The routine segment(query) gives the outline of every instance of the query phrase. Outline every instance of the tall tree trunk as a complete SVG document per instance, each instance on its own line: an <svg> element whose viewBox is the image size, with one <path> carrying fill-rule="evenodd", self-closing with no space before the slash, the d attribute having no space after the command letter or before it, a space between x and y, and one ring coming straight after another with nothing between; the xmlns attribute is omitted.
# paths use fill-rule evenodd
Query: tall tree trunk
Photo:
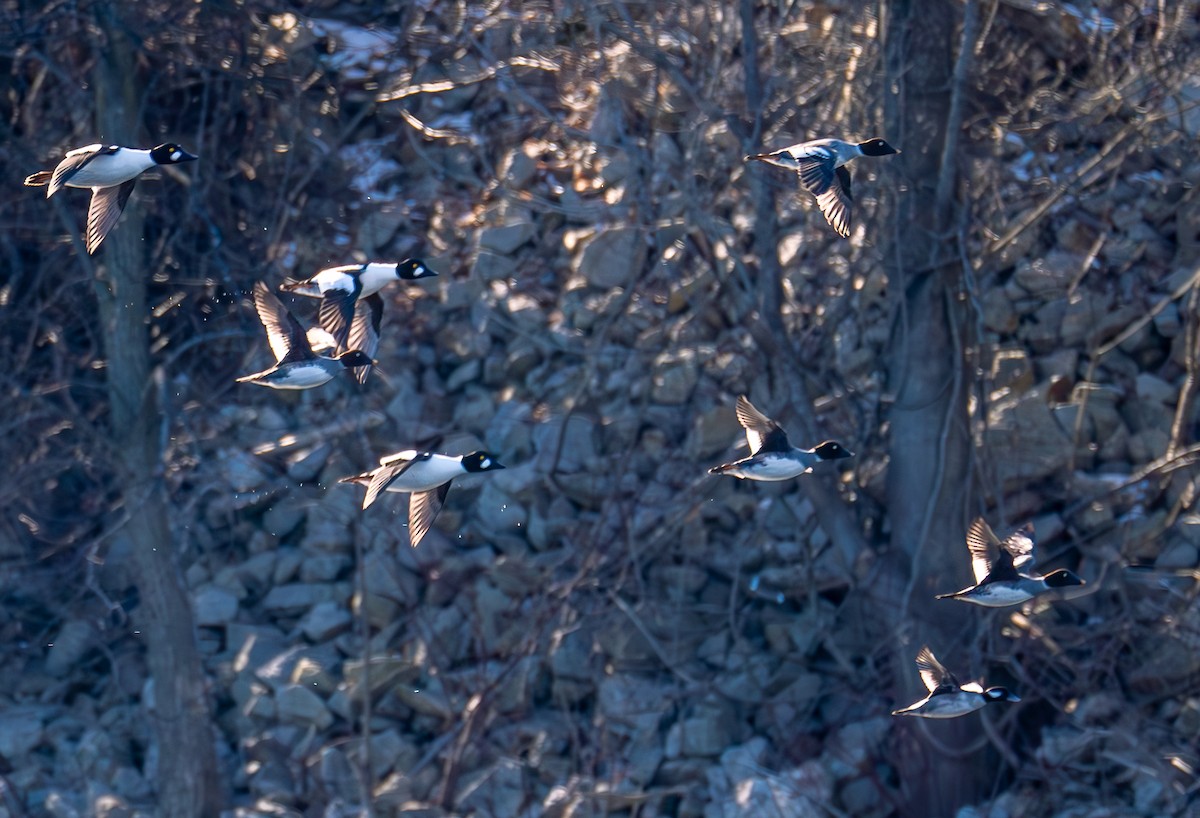
<svg viewBox="0 0 1200 818"><path fill-rule="evenodd" d="M904 151L897 164L904 179L883 241L885 264L896 305L888 367L889 389L896 399L890 413L890 454L887 489L893 554L905 557L893 602L903 606L909 639L897 640L897 700L912 701L924 694L912 662L921 643L952 648L948 602L935 602L925 581L938 567L966 560L964 519L969 490L970 449L963 356L961 350L962 309L956 296L959 266L953 228L954 155L943 156L949 134L956 134L961 123L952 121L952 69L959 4L941 0L882 0L886 84L885 115L887 136ZM909 785L906 815L926 818L952 816L959 806L982 798L976 765L961 752L950 756L916 752L899 756L902 777ZM931 727L941 743L961 749L975 736L966 721Z"/></svg>
<svg viewBox="0 0 1200 818"><path fill-rule="evenodd" d="M107 357L107 380L113 440L122 459L124 507L129 519L124 528L132 544L132 563L141 601L131 618L145 641L149 667L154 684L153 723L158 749L157 814L177 818L216 818L224 799L217 772L214 734L189 596L175 560L162 473L157 396L150 369L142 221L137 205L131 202L120 222L98 251L103 277L96 282ZM99 6L98 21L103 37L97 44L98 58L93 76L97 97L97 122L101 135L112 143L137 144L137 83L133 56L136 50L112 7Z"/></svg>

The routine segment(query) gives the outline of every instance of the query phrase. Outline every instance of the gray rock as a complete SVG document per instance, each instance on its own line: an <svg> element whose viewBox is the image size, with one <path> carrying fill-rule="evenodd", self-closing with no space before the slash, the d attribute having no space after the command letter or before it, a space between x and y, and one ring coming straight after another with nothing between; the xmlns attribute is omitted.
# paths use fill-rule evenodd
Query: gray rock
<svg viewBox="0 0 1200 818"><path fill-rule="evenodd" d="M532 410L529 405L520 401L511 400L500 403L489 423L484 438L489 450L509 456L520 457L527 457L532 450Z"/></svg>
<svg viewBox="0 0 1200 818"><path fill-rule="evenodd" d="M533 179L537 172L537 162L520 148L513 148L501 162L498 174L506 187L512 190L520 190L526 188Z"/></svg>
<svg viewBox="0 0 1200 818"><path fill-rule="evenodd" d="M325 746L318 751L315 774L324 791L335 797L351 803L355 803L361 798L361 789L358 778L344 752L338 747ZM348 818L350 813L346 813Z"/></svg>
<svg viewBox="0 0 1200 818"><path fill-rule="evenodd" d="M266 485L268 477L259 460L251 455L238 449L226 449L218 455L217 464L223 481L229 488L238 493L252 492Z"/></svg>
<svg viewBox="0 0 1200 818"><path fill-rule="evenodd" d="M226 589L212 585L208 585L197 590L193 596L193 608L196 618L196 624L200 626L216 626L223 625L231 621L236 617L239 605L237 596Z"/></svg>
<svg viewBox="0 0 1200 818"><path fill-rule="evenodd" d="M277 714L281 721L307 726L313 726L323 731L333 724L333 717L321 697L305 686L294 684L287 684L278 689L275 695Z"/></svg>
<svg viewBox="0 0 1200 818"><path fill-rule="evenodd" d="M1027 261L1023 260L1017 262L1014 276L1018 284L1027 291L1036 295L1062 294L1074 279L1084 271L1085 257L1060 250L1052 250L1044 257Z"/></svg>
<svg viewBox="0 0 1200 818"><path fill-rule="evenodd" d="M526 220L506 225L486 228L479 233L479 244L481 248L501 255L509 255L533 238L535 231L534 225Z"/></svg>
<svg viewBox="0 0 1200 818"><path fill-rule="evenodd" d="M511 277L518 267L518 261L514 258L481 249L475 259L472 269L472 275L484 281L495 281Z"/></svg>
<svg viewBox="0 0 1200 818"><path fill-rule="evenodd" d="M478 815L515 816L520 814L525 801L525 786L521 766L516 760L504 758L483 769L464 775L454 799L455 808L461 812Z"/></svg>
<svg viewBox="0 0 1200 818"><path fill-rule="evenodd" d="M0 712L0 755L7 759L14 761L25 756L42 743L45 733L44 724L53 714L53 708L45 706L32 706L10 705Z"/></svg>
<svg viewBox="0 0 1200 818"><path fill-rule="evenodd" d="M466 388L462 395L454 404L454 423L462 429L474 435L483 435L496 411L494 398L490 391L477 386L471 385Z"/></svg>
<svg viewBox="0 0 1200 818"><path fill-rule="evenodd" d="M1182 330L1182 320L1176 303L1172 301L1154 317L1154 327L1163 338L1176 338Z"/></svg>
<svg viewBox="0 0 1200 818"><path fill-rule="evenodd" d="M1062 468L1070 461L1072 447L1070 438L1052 414L1040 389L1035 389L1021 396L996 402L991 407L991 418L985 435L989 449L992 453L992 467L996 478L1008 484L1021 485L1050 475Z"/></svg>
<svg viewBox="0 0 1200 818"><path fill-rule="evenodd" d="M574 271L582 276L590 285L603 289L628 286L636 281L644 265L646 254L645 240L640 230L626 227L611 227L596 234L585 244L581 253L577 256Z"/></svg>
<svg viewBox="0 0 1200 818"><path fill-rule="evenodd" d="M85 654L97 645L95 629L91 623L85 620L76 619L65 622L54 638L45 660L45 669L48 674L55 677L63 677L74 671Z"/></svg>
<svg viewBox="0 0 1200 818"><path fill-rule="evenodd" d="M462 702L453 702L439 676L432 676L407 684L399 685L394 688L395 697L418 713L433 717L439 721L451 719L460 710Z"/></svg>
<svg viewBox="0 0 1200 818"><path fill-rule="evenodd" d="M1153 374L1146 372L1140 372L1136 379L1136 393L1139 400L1155 401L1172 407L1176 404L1179 394L1179 389Z"/></svg>
<svg viewBox="0 0 1200 818"><path fill-rule="evenodd" d="M678 728L679 754L685 757L716 757L729 746L732 737L729 715L722 709L705 707L698 710L693 716L686 718L672 726L667 735L666 752L667 757L671 757L672 731Z"/></svg>
<svg viewBox="0 0 1200 818"><path fill-rule="evenodd" d="M299 628L310 641L317 642L324 642L349 629L353 621L351 614L333 602L321 602L316 605L305 614L298 624Z"/></svg>
<svg viewBox="0 0 1200 818"><path fill-rule="evenodd" d="M289 478L297 483L304 483L316 480L325 467L333 450L332 443L325 442L311 448L298 450L290 455L288 459L287 474Z"/></svg>
<svg viewBox="0 0 1200 818"><path fill-rule="evenodd" d="M540 473L571 473L581 471L586 464L596 457L596 425L593 418L576 413L564 421L561 416L534 426L532 436L536 457L536 467Z"/></svg>
<svg viewBox="0 0 1200 818"><path fill-rule="evenodd" d="M529 513L526 507L503 492L494 479L485 482L474 505L474 512L480 524L487 531L494 534L515 533L523 534L528 524Z"/></svg>
<svg viewBox="0 0 1200 818"><path fill-rule="evenodd" d="M604 717L607 724L618 735L635 736L639 734L657 733L659 724L664 715L662 703L669 698L669 686L652 678L644 677L640 674L627 673L606 675L601 678L597 691L597 709Z"/></svg>
<svg viewBox="0 0 1200 818"><path fill-rule="evenodd" d="M286 636L278 629L268 625L252 625L233 622L225 627L226 650L235 654L234 670L239 673L246 669L257 670L261 665L282 652L286 646Z"/></svg>
<svg viewBox="0 0 1200 818"><path fill-rule="evenodd" d="M301 615L319 603L333 600L336 596L333 588L326 584L294 583L286 585L272 587L262 602L262 609L269 614L282 616Z"/></svg>
<svg viewBox="0 0 1200 818"><path fill-rule="evenodd" d="M472 359L462 364L455 369L446 380L445 386L447 391L452 393L460 390L468 384L479 381L482 365L479 359Z"/></svg>
<svg viewBox="0 0 1200 818"><path fill-rule="evenodd" d="M265 531L275 537L281 539L289 535L303 522L307 515L307 510L293 498L285 495L283 498L269 506L263 515L262 526Z"/></svg>
<svg viewBox="0 0 1200 818"><path fill-rule="evenodd" d="M891 813L892 807L890 800L877 782L877 777L863 776L851 780L842 786L839 795L843 808L850 814L862 818L872 818L876 816L885 816Z"/></svg>
<svg viewBox="0 0 1200 818"><path fill-rule="evenodd" d="M839 780L847 779L868 771L867 767L875 756L886 737L892 724L891 718L884 716L879 716L849 724L837 731L827 742L822 758L827 769Z"/></svg>
<svg viewBox="0 0 1200 818"><path fill-rule="evenodd" d="M743 434L731 406L717 405L707 411L696 414L693 423L692 432L688 440L688 453L694 460L707 460L727 450L736 443Z"/></svg>
<svg viewBox="0 0 1200 818"><path fill-rule="evenodd" d="M1129 457L1134 464L1149 463L1164 455L1169 443L1169 433L1161 429L1145 429L1133 434L1129 439Z"/></svg>
<svg viewBox="0 0 1200 818"><path fill-rule="evenodd" d="M352 559L349 554L335 553L320 553L305 556L301 564L299 575L302 583L313 583L332 582L342 575L352 564Z"/></svg>
<svg viewBox="0 0 1200 818"><path fill-rule="evenodd" d="M657 403L670 406L682 405L689 400L699 378L699 370L694 349L685 349L676 351L664 352L655 359L652 372L652 398Z"/></svg>

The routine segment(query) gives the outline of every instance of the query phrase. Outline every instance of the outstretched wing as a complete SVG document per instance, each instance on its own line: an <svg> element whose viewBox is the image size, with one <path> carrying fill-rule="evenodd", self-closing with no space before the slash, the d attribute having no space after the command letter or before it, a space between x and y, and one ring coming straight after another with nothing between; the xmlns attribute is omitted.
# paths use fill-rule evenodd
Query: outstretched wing
<svg viewBox="0 0 1200 818"><path fill-rule="evenodd" d="M1010 554L1015 568L1028 571L1033 568L1035 561L1035 549L1034 528L1032 522L1026 524L1000 542L1000 547L1005 551Z"/></svg>
<svg viewBox="0 0 1200 818"><path fill-rule="evenodd" d="M136 183L136 178L117 186L92 188L92 196L89 209L86 239L86 248L89 254L93 254L119 219Z"/></svg>
<svg viewBox="0 0 1200 818"><path fill-rule="evenodd" d="M256 310L267 334L269 344L279 364L315 358L304 329L294 316L267 287L262 281L254 283L253 293Z"/></svg>
<svg viewBox="0 0 1200 818"><path fill-rule="evenodd" d="M816 194L817 204L828 222L840 236L844 238L850 235L850 219L852 200L850 184L850 175L845 166L840 166L836 170L832 181L823 192Z"/></svg>
<svg viewBox="0 0 1200 818"><path fill-rule="evenodd" d="M774 452L785 452L791 449L786 433L779 425L755 408L745 396L740 395L735 408L738 421L744 427L752 455L761 451Z"/></svg>
<svg viewBox="0 0 1200 818"><path fill-rule="evenodd" d="M379 347L380 332L383 310L383 300L377 293L360 300L360 304L355 308L354 317L349 330L347 348L360 350L369 358L374 359ZM355 367L354 374L360 384L365 383L372 366ZM345 350L338 349L339 353Z"/></svg>
<svg viewBox="0 0 1200 818"><path fill-rule="evenodd" d="M409 519L409 533L411 545L415 548L427 533L444 504L450 485L449 481L429 490L413 493L410 498Z"/></svg>
<svg viewBox="0 0 1200 818"><path fill-rule="evenodd" d="M966 541L971 556L973 573L977 584L983 581L991 571L992 566L991 555L991 548L996 542L996 537L984 519L980 517L975 519L968 529Z"/></svg>
<svg viewBox="0 0 1200 818"><path fill-rule="evenodd" d="M944 667L940 664L928 646L923 646L916 658L916 663L923 682L930 694L944 687L958 687L957 679Z"/></svg>

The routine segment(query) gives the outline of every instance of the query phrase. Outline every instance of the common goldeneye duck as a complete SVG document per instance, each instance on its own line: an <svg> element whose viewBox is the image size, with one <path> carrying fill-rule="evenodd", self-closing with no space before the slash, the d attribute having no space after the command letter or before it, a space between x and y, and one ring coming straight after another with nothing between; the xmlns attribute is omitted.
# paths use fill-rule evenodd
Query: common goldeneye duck
<svg viewBox="0 0 1200 818"><path fill-rule="evenodd" d="M86 242L88 254L94 253L120 217L139 176L145 171L158 165L176 164L198 159L174 143L166 143L147 150L110 145L95 144L70 151L53 171L40 171L27 177L23 183L27 186L47 186L47 199L64 186L92 189L92 197L89 209Z"/></svg>
<svg viewBox="0 0 1200 818"><path fill-rule="evenodd" d="M327 268L302 281L286 281L279 289L299 295L320 298L319 321L321 327L332 336L335 342L335 352L341 352L356 347L372 357L377 352L383 311L383 300L377 293L388 283L399 280L414 280L436 276L436 272L419 260L406 259L400 262L373 262ZM370 366L355 371L359 383L364 383L370 371Z"/></svg>
<svg viewBox="0 0 1200 818"><path fill-rule="evenodd" d="M853 453L836 441L826 441L811 449L796 448L791 445L785 432L777 423L760 412L742 394L736 404L736 413L739 423L744 427L751 452L750 456L709 469L709 474L726 474L740 478L764 481L781 481L811 472L817 462L852 457Z"/></svg>
<svg viewBox="0 0 1200 818"><path fill-rule="evenodd" d="M261 372L237 378L238 383L244 382L277 389L307 389L322 385L332 379L338 372L372 364L372 359L359 350L349 350L331 358L319 356L314 353L304 328L294 316L261 281L255 284L253 292L256 311L267 333L269 344L277 360L275 366Z"/></svg>
<svg viewBox="0 0 1200 818"><path fill-rule="evenodd" d="M999 539L982 518L978 518L968 527L967 542L976 583L956 593L937 595L938 599L956 599L985 607L1003 607L1019 604L1051 590L1086 584L1077 575L1065 569L1058 569L1042 576L1029 572L1035 561L1035 544L1032 524L1027 524L1003 540ZM994 561L990 553L994 548L998 552Z"/></svg>
<svg viewBox="0 0 1200 818"><path fill-rule="evenodd" d="M382 458L378 468L358 475L342 478L339 482L364 485L367 489L362 508L370 507L381 491L410 493L409 516L409 533L411 545L415 548L426 534L443 506L452 480L465 474L478 473L505 468L493 455L485 451L478 451L463 455L453 456L413 450L405 450Z"/></svg>
<svg viewBox="0 0 1200 818"><path fill-rule="evenodd" d="M759 161L797 171L802 185L815 196L819 207L828 222L841 237L849 237L852 199L850 173L844 166L849 161L860 156L876 157L901 153L882 139L876 138L857 143L828 138L792 145L773 152L746 156L744 161Z"/></svg>
<svg viewBox="0 0 1200 818"><path fill-rule="evenodd" d="M1001 701L1019 702L1020 698L1003 687L992 687L985 689L977 682L961 684L953 674L940 664L928 646L923 646L915 659L922 679L929 693L925 698L907 707L891 712L895 716L912 716L937 719L954 718L977 710L989 703Z"/></svg>

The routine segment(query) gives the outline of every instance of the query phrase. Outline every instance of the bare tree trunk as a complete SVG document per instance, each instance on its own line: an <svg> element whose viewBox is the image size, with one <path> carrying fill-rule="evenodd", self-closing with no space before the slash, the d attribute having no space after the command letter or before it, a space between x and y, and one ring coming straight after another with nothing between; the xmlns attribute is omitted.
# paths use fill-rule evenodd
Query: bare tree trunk
<svg viewBox="0 0 1200 818"><path fill-rule="evenodd" d="M889 389L895 401L890 413L890 456L888 472L888 500L893 552L907 563L895 567L893 603L903 606L899 627L912 629L897 640L897 700L912 701L924 694L912 661L922 642L937 650L952 635L946 602L935 602L925 579L942 566L968 559L964 544L964 519L969 490L970 445L961 336L963 317L957 292L958 255L954 248L953 210L948 199L954 189L955 156L942 152L961 124L952 120L952 71L958 5L944 0L882 0L886 83L885 115L887 135L904 151L898 163L907 189L898 193L883 244L888 280L897 302L888 367ZM977 765L963 751L947 755L916 752L899 755L902 779L909 783L906 815L930 818L953 815L959 806L982 798ZM962 751L972 738L965 723L940 724L933 732L941 743Z"/></svg>
<svg viewBox="0 0 1200 818"><path fill-rule="evenodd" d="M117 467L124 473L123 500L128 519L124 529L132 544L132 563L141 601L132 618L145 641L150 672L154 683L153 723L158 749L157 790L159 815L183 818L216 818L224 799L217 772L215 741L192 611L184 581L175 561L162 474L158 403L150 369L143 245L142 217L133 202L98 252L106 275L96 283L107 356L107 379L113 441L123 461ZM97 123L104 139L134 145L138 133L135 49L111 9L101 6L98 21L105 38L98 44L94 80L97 96Z"/></svg>

